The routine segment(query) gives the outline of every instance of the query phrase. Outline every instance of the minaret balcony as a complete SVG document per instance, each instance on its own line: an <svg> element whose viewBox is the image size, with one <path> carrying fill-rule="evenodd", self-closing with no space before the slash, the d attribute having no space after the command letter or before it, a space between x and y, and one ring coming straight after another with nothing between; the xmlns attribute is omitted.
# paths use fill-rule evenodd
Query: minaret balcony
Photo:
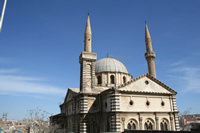
<svg viewBox="0 0 200 133"><path fill-rule="evenodd" d="M146 52L145 55L146 60L148 58L155 58L156 56L155 52Z"/></svg>

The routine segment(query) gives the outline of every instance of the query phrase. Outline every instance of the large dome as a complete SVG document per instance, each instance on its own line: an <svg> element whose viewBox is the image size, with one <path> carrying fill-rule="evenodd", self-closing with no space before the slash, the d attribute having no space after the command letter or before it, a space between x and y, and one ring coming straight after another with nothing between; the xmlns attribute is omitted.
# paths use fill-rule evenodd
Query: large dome
<svg viewBox="0 0 200 133"><path fill-rule="evenodd" d="M103 72L116 72L127 73L128 75L128 72L125 66L119 61L115 59L111 58L104 58L96 62L95 67L95 71L96 73Z"/></svg>

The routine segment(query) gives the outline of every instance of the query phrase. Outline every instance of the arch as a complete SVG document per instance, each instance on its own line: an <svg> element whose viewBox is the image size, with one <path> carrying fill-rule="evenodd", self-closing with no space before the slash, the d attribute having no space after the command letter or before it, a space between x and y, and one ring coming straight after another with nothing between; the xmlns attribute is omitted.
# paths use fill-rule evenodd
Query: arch
<svg viewBox="0 0 200 133"><path fill-rule="evenodd" d="M98 85L102 84L102 80L101 76L98 76L97 79L97 83Z"/></svg>
<svg viewBox="0 0 200 133"><path fill-rule="evenodd" d="M129 130L136 130L138 125L137 121L135 119L131 119L128 121L127 128Z"/></svg>
<svg viewBox="0 0 200 133"><path fill-rule="evenodd" d="M114 76L115 75L111 75L110 78L110 83L113 84L115 83Z"/></svg>
<svg viewBox="0 0 200 133"><path fill-rule="evenodd" d="M123 76L123 83L126 83L126 78L127 77Z"/></svg>
<svg viewBox="0 0 200 133"><path fill-rule="evenodd" d="M162 118L164 119L161 119L160 125L160 129L163 131L168 131L169 129L169 123L167 119L166 118Z"/></svg>
<svg viewBox="0 0 200 133"><path fill-rule="evenodd" d="M154 121L150 118L149 118L145 120L144 127L145 130L153 130L154 128Z"/></svg>

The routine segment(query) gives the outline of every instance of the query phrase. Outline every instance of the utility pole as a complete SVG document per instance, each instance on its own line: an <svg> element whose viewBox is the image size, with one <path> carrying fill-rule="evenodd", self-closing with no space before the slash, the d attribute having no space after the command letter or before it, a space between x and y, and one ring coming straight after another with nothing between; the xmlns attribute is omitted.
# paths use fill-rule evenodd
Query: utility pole
<svg viewBox="0 0 200 133"><path fill-rule="evenodd" d="M3 21L4 16L7 2L7 0L4 0L4 2L1 14L0 19L0 32L1 32Z"/></svg>

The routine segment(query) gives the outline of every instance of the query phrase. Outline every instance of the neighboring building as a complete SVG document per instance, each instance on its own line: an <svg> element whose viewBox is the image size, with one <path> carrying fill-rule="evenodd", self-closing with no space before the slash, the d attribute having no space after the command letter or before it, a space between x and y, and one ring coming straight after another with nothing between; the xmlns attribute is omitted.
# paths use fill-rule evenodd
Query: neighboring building
<svg viewBox="0 0 200 133"><path fill-rule="evenodd" d="M140 76L136 78L132 78L132 76L121 62L115 59L107 57L96 62L97 54L92 52L91 44L92 38L89 16L88 17L85 31L84 50L79 57L80 69L80 88L69 88L65 98L64 103L60 105L61 113L51 117L51 122L55 124L55 121L59 121L63 120L64 127L63 132L87 132L91 133L104 132L122 132L126 129L133 130L171 130L175 131L179 130L178 112L176 104L176 92L160 81L156 79L155 62L154 64L155 54L152 48L151 38L148 29L147 24L145 24L145 33L146 51L145 56L148 66L148 73Z"/></svg>
<svg viewBox="0 0 200 133"><path fill-rule="evenodd" d="M17 120L8 120L6 121L0 121L0 126L1 132L0 133L19 133L19 131L22 133L26 133L24 132L23 131L25 127L24 125L20 124L19 125Z"/></svg>
<svg viewBox="0 0 200 133"><path fill-rule="evenodd" d="M200 129L200 114L192 114L188 115L181 115L179 119L180 123L180 130L185 131L191 131L191 129Z"/></svg>
<svg viewBox="0 0 200 133"><path fill-rule="evenodd" d="M195 114L197 115L193 114L195 115L183 115L184 121L184 125L187 125L193 123L200 123L200 114Z"/></svg>

